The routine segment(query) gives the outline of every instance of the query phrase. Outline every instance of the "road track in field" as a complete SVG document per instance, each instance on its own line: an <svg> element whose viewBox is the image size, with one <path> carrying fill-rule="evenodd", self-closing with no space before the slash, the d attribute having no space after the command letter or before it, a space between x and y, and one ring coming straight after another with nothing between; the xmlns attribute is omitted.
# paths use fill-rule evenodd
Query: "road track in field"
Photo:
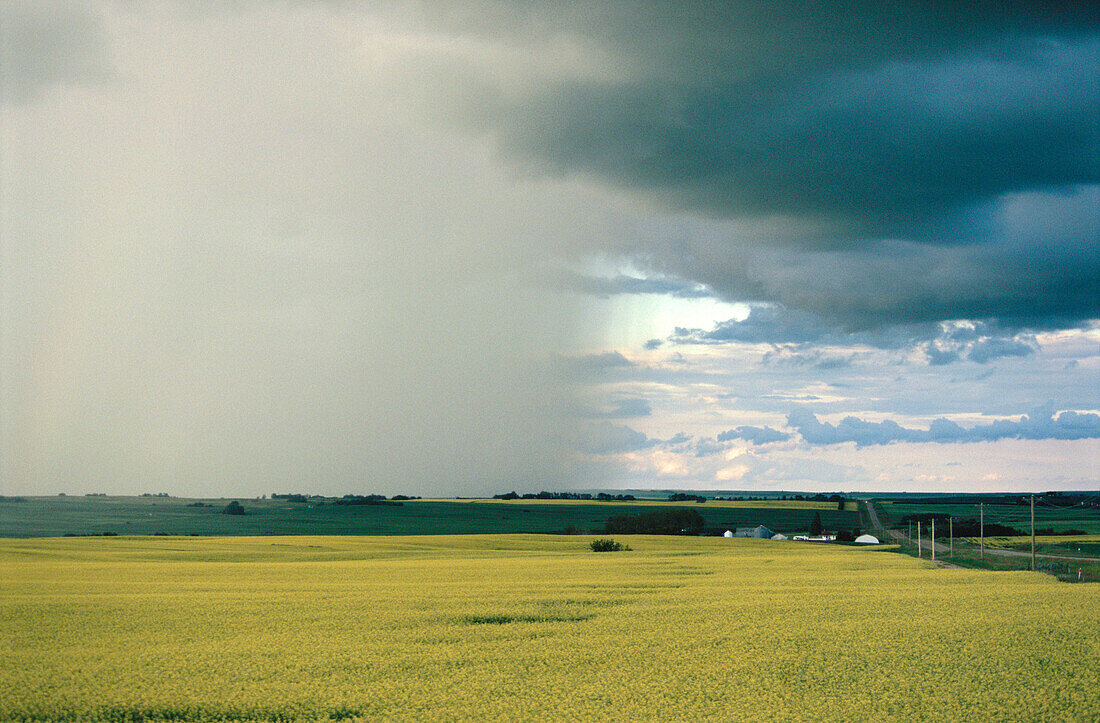
<svg viewBox="0 0 1100 723"><path fill-rule="evenodd" d="M898 543L917 544L914 540L900 531L883 528L873 503L867 500L865 503L869 517L874 528L881 537L890 537ZM1100 558L1094 557L1084 557L1062 556L1036 553L1035 557L1049 560L1062 561L1093 562L1100 562ZM1007 557L1030 558L1032 553L1022 551L998 549L986 547L985 553ZM933 548L937 554L949 552L949 546L936 542L932 542ZM921 544L923 548L928 548L928 542L922 539Z"/></svg>

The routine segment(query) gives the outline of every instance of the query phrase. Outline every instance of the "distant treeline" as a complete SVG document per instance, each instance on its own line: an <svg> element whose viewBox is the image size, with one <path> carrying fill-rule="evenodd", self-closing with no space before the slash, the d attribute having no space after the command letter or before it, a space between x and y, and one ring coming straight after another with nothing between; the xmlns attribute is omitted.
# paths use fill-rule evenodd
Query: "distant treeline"
<svg viewBox="0 0 1100 723"><path fill-rule="evenodd" d="M350 494L330 501L334 504L343 505L390 505L399 506L404 501L422 499L417 496L395 495L389 498L383 495L376 494L362 495L354 495ZM297 503L303 503L312 502L316 504L324 504L330 499L323 496L295 493L273 493L270 498Z"/></svg>
<svg viewBox="0 0 1100 723"><path fill-rule="evenodd" d="M643 534L666 535L698 535L702 533L705 523L703 516L694 509L670 509L643 513L618 515L610 518L602 531L608 534Z"/></svg>
<svg viewBox="0 0 1100 723"><path fill-rule="evenodd" d="M955 519L952 523L948 515L929 513L910 514L903 517L901 522L906 525L910 523L914 525L919 522L930 531L933 518L937 526L937 537L947 537L953 532L955 537L978 537L982 535L982 526L979 519ZM1024 536L1031 535L1030 530L1022 530L1009 526L990 522L984 524L984 535L988 537L1001 537ZM1035 532L1037 536L1066 535L1078 535L1087 534L1083 531L1073 529L1056 531L1052 528L1036 528Z"/></svg>
<svg viewBox="0 0 1100 723"><path fill-rule="evenodd" d="M554 492L542 491L535 493L526 493L521 495L514 491L506 493L493 495L492 499L507 500L529 499L548 500L576 500L585 501L589 500L600 501L636 501L636 496L628 494L618 494L614 495L602 492L595 495L588 493Z"/></svg>
<svg viewBox="0 0 1100 723"><path fill-rule="evenodd" d="M403 501L395 499L387 499L385 496L372 494L363 496L357 495L346 495L341 498L334 500L334 504L339 505L368 505L391 506L402 506Z"/></svg>

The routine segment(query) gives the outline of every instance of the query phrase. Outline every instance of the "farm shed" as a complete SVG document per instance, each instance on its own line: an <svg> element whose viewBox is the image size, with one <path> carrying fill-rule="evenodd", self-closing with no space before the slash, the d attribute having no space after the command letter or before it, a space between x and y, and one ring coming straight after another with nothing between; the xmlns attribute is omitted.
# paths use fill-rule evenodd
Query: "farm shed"
<svg viewBox="0 0 1100 723"><path fill-rule="evenodd" d="M726 530L723 536L726 538L732 538L734 537L734 533L730 530Z"/></svg>
<svg viewBox="0 0 1100 723"><path fill-rule="evenodd" d="M788 540L787 536L781 533L776 533L769 539L776 540Z"/></svg>
<svg viewBox="0 0 1100 723"><path fill-rule="evenodd" d="M744 538L771 539L775 533L772 530L762 525L752 528L737 528L734 536Z"/></svg>
<svg viewBox="0 0 1100 723"><path fill-rule="evenodd" d="M864 534L857 537L854 541L855 543L864 544L880 544L880 540L874 536L868 534Z"/></svg>

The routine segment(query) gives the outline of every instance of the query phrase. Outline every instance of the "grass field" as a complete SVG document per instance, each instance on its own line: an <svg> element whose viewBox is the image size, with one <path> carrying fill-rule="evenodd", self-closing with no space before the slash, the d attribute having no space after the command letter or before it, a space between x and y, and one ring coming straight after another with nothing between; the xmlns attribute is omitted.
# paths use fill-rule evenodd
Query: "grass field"
<svg viewBox="0 0 1100 723"><path fill-rule="evenodd" d="M1042 554L1071 556L1085 556L1100 557L1100 535L1072 535L1068 536L1036 536L1036 552ZM1031 545L1031 536L1014 536L1012 537L986 537L983 544L988 548L1030 551ZM969 545L978 545L982 543L981 538L963 538Z"/></svg>
<svg viewBox="0 0 1100 723"><path fill-rule="evenodd" d="M1062 584L1045 575L938 569L920 560L871 549L714 538L622 537L634 551L597 554L586 549L587 536L472 536L424 537L81 538L0 540L0 720L42 721L365 720L726 720L735 719L908 720L931 719L1094 720L1100 717L1100 586Z"/></svg>
<svg viewBox="0 0 1100 723"><path fill-rule="evenodd" d="M978 520L980 515L979 504L938 504L930 502L903 502L875 501L884 525L905 527L901 520L908 514L927 514L948 515L957 520L968 519ZM1100 534L1100 508L1060 508L1035 505L1036 528L1052 528L1056 531L1075 529L1091 534ZM1030 530L1031 510L1027 504L985 504L984 511L986 525L996 523L1022 530Z"/></svg>
<svg viewBox="0 0 1100 723"><path fill-rule="evenodd" d="M567 501L433 500L409 501L400 506L353 506L291 502L281 499L240 499L248 514L239 517L220 513L229 500L203 500L204 507L191 506L198 500L155 497L29 497L21 501L0 499L0 537L58 536L111 533L125 535L364 535L558 533L570 526L583 531L601 529L610 517L672 507L696 509L705 519L710 532L763 524L778 532L807 531L815 514L820 514L826 529L853 528L864 525L853 501L843 513L830 503L787 502L779 508L774 501L681 503L647 501L616 503Z"/></svg>

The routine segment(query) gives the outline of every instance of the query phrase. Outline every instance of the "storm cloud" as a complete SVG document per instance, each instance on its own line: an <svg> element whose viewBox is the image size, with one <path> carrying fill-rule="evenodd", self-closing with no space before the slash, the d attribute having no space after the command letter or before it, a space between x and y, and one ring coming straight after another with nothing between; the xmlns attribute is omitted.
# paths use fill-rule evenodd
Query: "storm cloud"
<svg viewBox="0 0 1100 723"><path fill-rule="evenodd" d="M647 3L644 8L612 4L524 4L481 2L464 11L427 14L435 32L450 40L436 91L447 100L447 122L470 133L493 138L499 152L530 173L594 179L698 222L599 249L633 255L656 270L703 285L729 300L768 300L831 318L847 327L993 317L1038 324L1071 324L1100 314L1096 208L1100 175L1100 85L1100 13L1094 4L1006 3L993 4L853 2L824 8L797 3ZM528 58L503 70L470 48L488 42L494 58Z"/></svg>

